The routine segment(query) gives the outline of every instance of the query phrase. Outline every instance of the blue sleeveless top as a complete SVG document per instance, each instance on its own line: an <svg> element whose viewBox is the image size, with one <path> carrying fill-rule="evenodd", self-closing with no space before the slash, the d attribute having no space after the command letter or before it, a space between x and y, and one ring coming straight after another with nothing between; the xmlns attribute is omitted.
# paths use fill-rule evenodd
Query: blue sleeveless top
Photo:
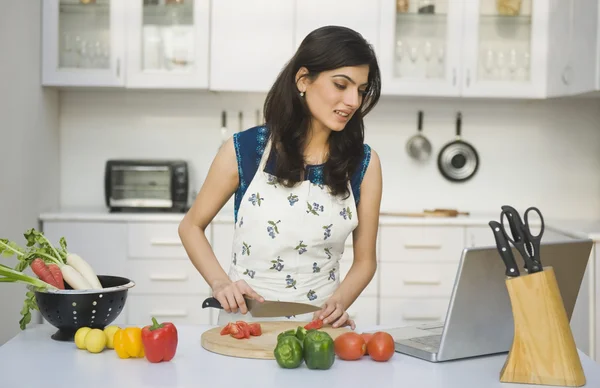
<svg viewBox="0 0 600 388"><path fill-rule="evenodd" d="M242 199L259 166L269 136L269 132L266 126L257 126L234 134L233 137L237 161L239 178L239 184L234 196L234 218L236 223L239 206ZM357 206L360 199L360 186L370 161L371 153L371 148L365 143L363 154L358 156L361 160L360 166L350 179L351 183L351 187L355 200ZM317 165L307 165L305 177L315 184L323 184L323 164ZM273 159L269 159L264 171L271 173L274 169L274 163Z"/></svg>

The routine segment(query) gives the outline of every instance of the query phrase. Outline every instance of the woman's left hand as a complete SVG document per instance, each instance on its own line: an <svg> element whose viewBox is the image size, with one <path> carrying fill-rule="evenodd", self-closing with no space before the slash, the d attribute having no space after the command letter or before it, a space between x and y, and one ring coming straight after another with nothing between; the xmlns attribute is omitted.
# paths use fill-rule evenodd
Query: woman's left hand
<svg viewBox="0 0 600 388"><path fill-rule="evenodd" d="M355 328L355 322L349 318L349 314L345 310L340 302L332 298L325 302L321 310L314 313L314 319L322 319L324 324L331 324L331 326L335 328L345 326L350 326L353 331Z"/></svg>

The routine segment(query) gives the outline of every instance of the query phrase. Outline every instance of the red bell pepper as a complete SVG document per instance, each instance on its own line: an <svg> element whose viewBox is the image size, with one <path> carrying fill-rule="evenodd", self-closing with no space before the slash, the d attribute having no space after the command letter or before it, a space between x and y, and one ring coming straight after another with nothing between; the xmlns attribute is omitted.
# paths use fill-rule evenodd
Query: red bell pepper
<svg viewBox="0 0 600 388"><path fill-rule="evenodd" d="M175 355L178 342L178 335L176 327L170 322L166 322L159 324L153 316L152 321L152 326L145 326L142 330L142 340L147 360L153 363L158 363L162 361L170 361Z"/></svg>

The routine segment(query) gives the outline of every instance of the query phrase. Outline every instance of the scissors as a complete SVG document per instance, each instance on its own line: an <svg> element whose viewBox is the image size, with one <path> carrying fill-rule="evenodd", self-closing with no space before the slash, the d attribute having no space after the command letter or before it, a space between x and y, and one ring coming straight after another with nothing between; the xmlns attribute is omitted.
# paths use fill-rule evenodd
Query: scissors
<svg viewBox="0 0 600 388"><path fill-rule="evenodd" d="M539 272L543 270L540 255L540 245L545 226L543 217L540 211L535 207L529 207L524 214L524 222L517 210L505 204L502 208L500 225L509 242L516 248L523 258L525 263L525 268L529 274ZM536 212L541 222L540 232L536 235L532 235L529 223L529 212ZM512 237L507 233L504 227L504 217L506 217L511 231Z"/></svg>

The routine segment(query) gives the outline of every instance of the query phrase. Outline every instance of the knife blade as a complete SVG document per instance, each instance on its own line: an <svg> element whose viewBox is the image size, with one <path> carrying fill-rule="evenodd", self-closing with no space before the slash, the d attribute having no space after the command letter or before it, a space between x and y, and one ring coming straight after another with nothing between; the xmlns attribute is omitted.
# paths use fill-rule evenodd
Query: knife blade
<svg viewBox="0 0 600 388"><path fill-rule="evenodd" d="M520 275L520 273L510 246L506 237L504 233L500 223L496 221L490 221L488 224L491 228L494 234L495 239L497 248L500 255L506 267L506 276L511 277L516 277Z"/></svg>
<svg viewBox="0 0 600 388"><path fill-rule="evenodd" d="M248 310L253 317L280 317L304 314L317 311L321 309L321 307L309 304L294 302L288 302L265 300L263 303L246 297L244 297ZM222 309L220 302L215 297L209 297L202 303L202 308L206 308L208 307Z"/></svg>

